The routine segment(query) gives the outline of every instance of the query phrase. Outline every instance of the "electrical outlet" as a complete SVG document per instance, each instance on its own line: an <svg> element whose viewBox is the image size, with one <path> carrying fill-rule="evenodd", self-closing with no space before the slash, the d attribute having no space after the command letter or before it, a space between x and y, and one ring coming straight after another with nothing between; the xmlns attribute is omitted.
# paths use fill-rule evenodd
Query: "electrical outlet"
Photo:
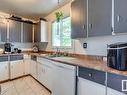
<svg viewBox="0 0 127 95"><path fill-rule="evenodd" d="M87 43L83 43L83 48L87 48Z"/></svg>

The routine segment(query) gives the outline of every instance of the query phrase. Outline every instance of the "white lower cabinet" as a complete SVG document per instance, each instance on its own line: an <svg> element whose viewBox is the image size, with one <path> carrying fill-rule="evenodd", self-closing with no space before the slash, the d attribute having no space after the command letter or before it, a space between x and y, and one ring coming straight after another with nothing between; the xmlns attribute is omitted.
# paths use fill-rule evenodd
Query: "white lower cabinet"
<svg viewBox="0 0 127 95"><path fill-rule="evenodd" d="M78 95L106 95L106 87L102 85L88 80L81 78L79 78L78 85Z"/></svg>
<svg viewBox="0 0 127 95"><path fill-rule="evenodd" d="M30 66L31 64L30 55L24 55L24 68L25 72L24 70L25 74L26 75L30 74Z"/></svg>
<svg viewBox="0 0 127 95"><path fill-rule="evenodd" d="M107 95L127 95L123 93L110 88L107 88Z"/></svg>
<svg viewBox="0 0 127 95"><path fill-rule="evenodd" d="M17 60L15 61L11 61L10 64L10 74L11 72L10 78L13 79L24 75L24 65L23 60Z"/></svg>
<svg viewBox="0 0 127 95"><path fill-rule="evenodd" d="M30 67L30 72L32 76L36 79L37 79L37 74L38 76L37 71L37 62L33 60L31 60Z"/></svg>
<svg viewBox="0 0 127 95"><path fill-rule="evenodd" d="M38 58L38 64L37 62L38 65L37 69L38 67L38 81L41 83L50 90L52 90L52 70L53 72L52 62L46 59L42 58Z"/></svg>
<svg viewBox="0 0 127 95"><path fill-rule="evenodd" d="M9 64L8 66L9 62L7 61L3 62L0 62L0 81L8 80L9 78Z"/></svg>

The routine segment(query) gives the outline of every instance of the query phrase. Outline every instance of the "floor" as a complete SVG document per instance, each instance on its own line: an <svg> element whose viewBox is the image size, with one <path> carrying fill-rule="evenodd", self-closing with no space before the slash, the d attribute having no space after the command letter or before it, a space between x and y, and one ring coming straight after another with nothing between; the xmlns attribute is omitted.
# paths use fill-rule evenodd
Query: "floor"
<svg viewBox="0 0 127 95"><path fill-rule="evenodd" d="M27 77L26 77L15 80L1 84L2 92L1 90L2 93L0 95L50 95L50 92L49 92L41 85L35 80L31 77L29 76Z"/></svg>

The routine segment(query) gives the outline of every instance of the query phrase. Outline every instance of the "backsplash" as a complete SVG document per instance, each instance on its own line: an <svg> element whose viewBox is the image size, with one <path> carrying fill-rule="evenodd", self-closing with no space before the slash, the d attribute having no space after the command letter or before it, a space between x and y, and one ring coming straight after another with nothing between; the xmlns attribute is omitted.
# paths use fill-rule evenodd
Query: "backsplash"
<svg viewBox="0 0 127 95"><path fill-rule="evenodd" d="M108 36L98 37L94 37L83 39L75 40L75 45L74 52L77 53L83 54L94 55L98 55L107 56L107 44L111 44L119 42L127 42L127 35L119 35L115 36ZM83 48L83 44L85 41L88 45L87 49L85 49Z"/></svg>

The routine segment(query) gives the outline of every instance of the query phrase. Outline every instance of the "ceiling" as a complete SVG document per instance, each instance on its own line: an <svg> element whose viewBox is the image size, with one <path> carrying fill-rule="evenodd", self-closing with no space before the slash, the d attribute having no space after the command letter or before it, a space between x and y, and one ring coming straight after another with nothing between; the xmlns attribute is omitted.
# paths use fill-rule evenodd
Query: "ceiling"
<svg viewBox="0 0 127 95"><path fill-rule="evenodd" d="M47 15L54 10L58 8L58 0L0 0L0 10L1 12L5 12L11 14L13 14L25 17L32 19L37 19L38 17L42 17ZM70 1L72 0L60 0L60 4L61 6L69 2Z"/></svg>

